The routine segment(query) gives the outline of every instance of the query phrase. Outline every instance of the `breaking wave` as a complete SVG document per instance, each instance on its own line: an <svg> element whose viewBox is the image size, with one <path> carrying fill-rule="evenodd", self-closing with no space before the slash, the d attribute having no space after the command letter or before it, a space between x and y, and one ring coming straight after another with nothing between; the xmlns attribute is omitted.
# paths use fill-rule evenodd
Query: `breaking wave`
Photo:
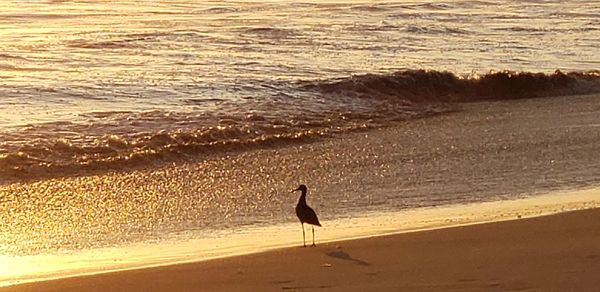
<svg viewBox="0 0 600 292"><path fill-rule="evenodd" d="M493 72L482 76L476 75L461 77L449 72L418 70L411 70L398 72L387 75L363 75L337 80L316 83L305 85L306 88L312 88L328 94L369 98L395 98L401 100L417 102L463 102L489 100L532 98L537 97L584 94L600 92L600 71L564 73L558 70L551 74L507 71Z"/></svg>

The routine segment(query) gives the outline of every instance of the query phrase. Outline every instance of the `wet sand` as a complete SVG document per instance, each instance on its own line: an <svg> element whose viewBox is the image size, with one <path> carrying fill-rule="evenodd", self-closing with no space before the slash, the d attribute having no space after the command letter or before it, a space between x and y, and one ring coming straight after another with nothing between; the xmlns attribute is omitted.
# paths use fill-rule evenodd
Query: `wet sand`
<svg viewBox="0 0 600 292"><path fill-rule="evenodd" d="M564 291L596 291L600 285L600 208L540 217L417 232L323 244L316 247L293 247L268 252L202 262L78 277L27 284L0 289L2 291L280 291L284 290L327 291Z"/></svg>

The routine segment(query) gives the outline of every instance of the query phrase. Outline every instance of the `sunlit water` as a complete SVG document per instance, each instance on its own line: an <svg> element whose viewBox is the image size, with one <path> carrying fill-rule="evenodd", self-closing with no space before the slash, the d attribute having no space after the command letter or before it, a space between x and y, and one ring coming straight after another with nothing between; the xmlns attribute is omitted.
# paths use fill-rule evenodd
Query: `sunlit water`
<svg viewBox="0 0 600 292"><path fill-rule="evenodd" d="M76 270L80 251L92 256L115 247L119 253L101 257L98 261L132 260L122 253L129 245L147 245L155 249L154 243L223 240L242 230L296 221L291 207L297 198L286 192L302 180L312 181L319 196L311 197L323 220L338 220L367 212L392 211L449 204L496 200L541 188L579 187L598 183L593 159L563 159L578 179L553 174L554 161L562 162L550 151L535 153L533 166L515 158L506 166L502 155L493 175L483 166L465 170L454 162L483 161L505 150L501 140L490 139L522 131L518 122L489 137L473 139L486 142L475 146L442 131L446 125L419 132L420 127L409 128L404 139L389 139L384 148L375 142L344 141L343 135L411 119L455 111L456 107L430 102L437 99L439 83L450 89L467 88L466 93L511 90L514 84L486 87L487 82L462 84L461 77L476 79L494 69L543 73L597 70L600 66L600 7L596 1L335 1L331 2L263 1L229 2L186 1L3 1L0 5L0 108L0 265L17 267L2 280L17 279L46 258L56 260L64 254ZM523 73L525 82L539 81L558 94L588 93L590 88L573 86L559 74L532 77ZM578 136L577 141L595 141L599 131L573 120L572 129L586 128L590 132ZM519 181L521 168L554 181ZM594 124L598 111L592 102L586 100L584 120ZM452 192L437 183L444 171L461 174L446 181L454 183ZM336 136L332 144L303 147L303 143ZM537 96L547 91L525 87L523 96ZM422 69L431 72L412 71L394 79L390 72ZM269 246L290 244L290 236ZM488 118L484 115L471 125L485 124ZM522 132L520 142L529 139L529 132ZM210 254L210 249L184 251ZM547 135L554 134L554 125L546 127ZM40 273L59 271L43 266ZM469 132L455 125L463 136ZM425 150L418 145L436 145ZM496 132L496 124L485 129ZM501 180L516 180L504 185Z"/></svg>
<svg viewBox="0 0 600 292"><path fill-rule="evenodd" d="M103 151L90 151L90 147L115 145L121 143L180 143L190 135L203 141L214 141L213 136L244 138L247 132L296 135L306 128L322 131L324 127L361 128L379 111L379 104L351 97L333 99L299 89L299 82L344 78L363 73L382 74L404 69L448 70L459 75L504 70L542 72L595 70L600 65L600 8L595 1L571 1L335 1L331 2L263 1L63 1L2 1L0 16L0 155L20 155L7 164L30 158L28 163L41 160L54 164L63 162L58 156L74 155L64 150L70 146L90 152L78 160L86 161ZM362 118L338 120L339 115L360 114ZM173 142L159 133L180 133Z"/></svg>

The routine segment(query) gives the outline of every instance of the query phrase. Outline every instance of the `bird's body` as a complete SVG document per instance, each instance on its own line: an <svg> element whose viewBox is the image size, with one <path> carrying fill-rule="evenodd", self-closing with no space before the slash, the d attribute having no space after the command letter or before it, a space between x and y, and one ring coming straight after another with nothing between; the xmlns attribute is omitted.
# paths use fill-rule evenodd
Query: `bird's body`
<svg viewBox="0 0 600 292"><path fill-rule="evenodd" d="M312 208L307 205L306 201L307 189L305 185L300 185L295 191L299 190L302 192L296 207L296 213L302 225L303 233L304 246L306 246L305 240L304 223L310 224L314 226L321 226L318 218L315 212ZM312 227L313 241L313 246L315 246L314 233L314 227Z"/></svg>
<svg viewBox="0 0 600 292"><path fill-rule="evenodd" d="M321 226L321 225L317 216L315 212L312 208L307 205L306 200L306 193L302 193L296 207L296 213L301 223L307 223L312 225Z"/></svg>

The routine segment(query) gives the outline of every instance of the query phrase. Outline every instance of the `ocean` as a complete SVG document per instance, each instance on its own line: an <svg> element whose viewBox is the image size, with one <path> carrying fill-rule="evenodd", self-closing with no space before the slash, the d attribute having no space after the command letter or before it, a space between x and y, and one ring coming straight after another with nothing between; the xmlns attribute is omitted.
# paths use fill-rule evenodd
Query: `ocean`
<svg viewBox="0 0 600 292"><path fill-rule="evenodd" d="M546 138L575 152L597 138L597 102L580 96L600 93L600 6L597 1L283 1L47 1L3 1L0 5L0 223L0 260L13 264L33 258L43 263L44 257L147 244L221 238L235 230L295 222L293 208L296 198L288 192L302 182L317 194L312 199L325 222L382 211L395 212L419 208L508 199L536 192L598 184L595 171L583 172L582 160L594 164L594 158L566 154L548 144ZM519 128L532 123L499 110L480 105L514 99L516 111L530 98L537 98L538 107L560 112L568 104L576 109L577 122L560 116L568 130L553 141L559 125L544 117L532 133ZM24 268L17 274L0 274L4 284L34 277ZM463 119L478 122L461 124L455 118L467 109L478 114ZM487 162L494 153L496 172L476 163ZM576 179L558 175L554 168L578 174ZM469 133L470 128L490 132L490 137ZM510 149L530 158L502 154ZM568 101L557 102L558 96L578 96ZM525 171L529 180L519 181L519 171ZM534 150L520 149L525 140ZM39 274L59 273L50 267ZM491 118L504 124L487 124ZM128 258L122 253L108 257ZM514 185L500 180L515 179Z"/></svg>

